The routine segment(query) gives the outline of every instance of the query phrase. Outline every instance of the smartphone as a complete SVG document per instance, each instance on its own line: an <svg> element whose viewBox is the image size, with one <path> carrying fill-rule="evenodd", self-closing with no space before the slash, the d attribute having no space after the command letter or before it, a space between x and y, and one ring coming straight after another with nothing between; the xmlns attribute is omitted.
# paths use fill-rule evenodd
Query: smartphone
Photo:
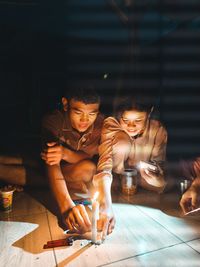
<svg viewBox="0 0 200 267"><path fill-rule="evenodd" d="M158 173L159 171L158 167L154 164L149 162L144 161L140 161L140 169L146 169L154 173Z"/></svg>

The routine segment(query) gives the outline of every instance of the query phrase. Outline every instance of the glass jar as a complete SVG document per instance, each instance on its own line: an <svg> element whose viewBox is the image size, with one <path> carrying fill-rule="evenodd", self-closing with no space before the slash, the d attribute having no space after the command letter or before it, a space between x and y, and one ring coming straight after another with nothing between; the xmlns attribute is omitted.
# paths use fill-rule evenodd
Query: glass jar
<svg viewBox="0 0 200 267"><path fill-rule="evenodd" d="M185 191L188 191L186 190L190 187L191 183L191 180L189 180L185 178L180 178L180 191L181 195L185 193Z"/></svg>
<svg viewBox="0 0 200 267"><path fill-rule="evenodd" d="M137 187L137 170L135 169L125 169L123 173L121 175L121 185L122 193L126 195L132 195L136 193Z"/></svg>

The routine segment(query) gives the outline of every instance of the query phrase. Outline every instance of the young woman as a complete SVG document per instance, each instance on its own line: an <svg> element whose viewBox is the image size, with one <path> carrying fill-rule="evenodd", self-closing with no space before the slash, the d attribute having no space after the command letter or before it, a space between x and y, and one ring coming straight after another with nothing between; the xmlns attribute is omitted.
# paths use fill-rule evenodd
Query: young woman
<svg viewBox="0 0 200 267"><path fill-rule="evenodd" d="M97 173L94 177L94 183L110 178L112 181L112 173L121 174L125 168L137 168L140 174L139 184L143 187L149 190L153 190L158 192L162 192L166 184L164 177L163 167L166 155L167 133L165 129L159 121L151 118L153 107L152 105L148 105L140 101L133 97L129 97L122 100L117 110L117 113L115 117L108 117L104 122L101 138L101 144L99 148L99 155L100 155L97 169ZM158 170L157 172L153 172L148 168L141 168L140 161L152 162L156 165Z"/></svg>

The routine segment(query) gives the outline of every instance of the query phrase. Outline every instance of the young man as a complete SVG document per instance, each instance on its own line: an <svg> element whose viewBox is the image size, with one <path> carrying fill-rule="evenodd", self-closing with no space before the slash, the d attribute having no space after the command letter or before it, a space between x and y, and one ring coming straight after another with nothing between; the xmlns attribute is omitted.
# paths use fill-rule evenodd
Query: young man
<svg viewBox="0 0 200 267"><path fill-rule="evenodd" d="M92 185L92 178L96 171L96 166L94 156L98 154L98 148L103 120L103 116L99 114L100 97L93 90L89 89L81 89L77 90L70 90L65 97L62 98L62 106L61 110L56 110L44 118L43 122L42 133L43 149L41 156L45 163L48 180L51 188L60 208L64 221L69 229L79 232L85 232L89 230L91 226L89 218L84 206L80 205L75 206L69 194L68 188L76 189L86 192L88 187ZM38 159L37 155L30 157L29 153L26 155L4 155L0 156L0 182L17 185L28 186L47 186L47 182ZM100 212L99 228L102 228L104 237L111 232L114 227L115 220L109 208L111 199L100 199ZM100 186L95 190L101 190ZM110 188L108 185L107 189L109 192Z"/></svg>
<svg viewBox="0 0 200 267"><path fill-rule="evenodd" d="M43 121L42 140L45 146L41 154L42 159L45 161L47 175L51 189L56 199L65 223L69 229L78 232L86 232L91 230L91 223L87 211L83 205L75 205L69 193L69 188L78 188L85 192L91 184L93 176L96 172L96 165L93 157L98 154L98 148L99 144L103 118L99 111L100 100L98 95L91 89L79 89L77 90L70 90L65 97L62 98L62 103L65 110L61 111L57 110L45 117ZM104 236L106 235L108 230L104 225L111 221L106 209L109 205L100 204L101 218L100 222L105 230ZM105 203L104 201L100 201L100 203Z"/></svg>

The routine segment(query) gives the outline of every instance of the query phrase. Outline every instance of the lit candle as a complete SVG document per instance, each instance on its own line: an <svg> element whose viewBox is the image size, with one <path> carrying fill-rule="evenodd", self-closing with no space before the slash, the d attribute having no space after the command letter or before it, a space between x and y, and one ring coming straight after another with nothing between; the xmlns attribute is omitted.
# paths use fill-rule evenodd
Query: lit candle
<svg viewBox="0 0 200 267"><path fill-rule="evenodd" d="M95 245L97 242L97 221L99 218L99 201L98 203L97 198L99 194L99 192L96 192L94 195L93 199L92 200L92 241Z"/></svg>

